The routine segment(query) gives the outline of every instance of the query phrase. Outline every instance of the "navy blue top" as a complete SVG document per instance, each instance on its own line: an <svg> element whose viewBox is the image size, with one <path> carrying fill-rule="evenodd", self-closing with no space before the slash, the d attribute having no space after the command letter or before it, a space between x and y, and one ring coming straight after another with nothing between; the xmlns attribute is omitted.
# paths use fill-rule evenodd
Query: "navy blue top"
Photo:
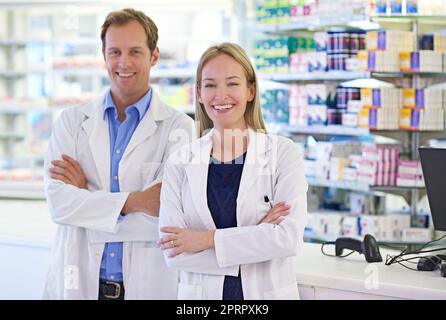
<svg viewBox="0 0 446 320"><path fill-rule="evenodd" d="M246 156L246 152L242 156L229 162L222 163L218 160L211 157L209 167L207 185L207 198L208 206L217 229L237 227L236 209L238 192L244 164ZM223 300L244 300L241 280L240 271L237 277L229 276L225 276L223 291Z"/></svg>

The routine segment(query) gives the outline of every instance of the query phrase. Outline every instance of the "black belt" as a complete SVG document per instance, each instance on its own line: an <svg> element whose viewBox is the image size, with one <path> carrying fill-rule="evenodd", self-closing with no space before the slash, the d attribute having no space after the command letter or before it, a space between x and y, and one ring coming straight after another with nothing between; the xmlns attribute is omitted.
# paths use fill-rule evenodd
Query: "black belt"
<svg viewBox="0 0 446 320"><path fill-rule="evenodd" d="M100 280L99 285L99 300L124 300L124 286L122 282L116 282L104 280Z"/></svg>

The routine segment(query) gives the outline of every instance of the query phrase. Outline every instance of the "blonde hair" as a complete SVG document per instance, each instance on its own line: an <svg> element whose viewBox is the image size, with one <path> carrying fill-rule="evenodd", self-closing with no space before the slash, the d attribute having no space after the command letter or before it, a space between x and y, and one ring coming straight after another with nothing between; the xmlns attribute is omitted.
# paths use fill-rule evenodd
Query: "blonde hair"
<svg viewBox="0 0 446 320"><path fill-rule="evenodd" d="M233 43L224 43L207 48L201 57L197 68L196 77L196 87L195 91L196 99L196 111L197 129L200 138L205 131L213 127L212 121L207 114L203 104L199 102L198 97L202 79L202 71L207 62L221 54L225 54L231 57L239 63L243 67L248 84L248 85L253 85L255 90L255 95L253 100L248 102L244 116L246 122L248 126L256 131L261 131L266 132L266 129L260 107L259 87L255 71L244 49L237 44Z"/></svg>
<svg viewBox="0 0 446 320"><path fill-rule="evenodd" d="M130 8L126 8L121 10L110 12L107 16L101 28L102 52L105 52L106 43L105 39L106 33L108 29L111 25L116 25L120 26L124 25L133 20L139 22L144 29L147 37L147 44L149 48L151 53L153 53L153 50L157 47L158 35L158 30L156 24L146 15L141 11L135 10Z"/></svg>

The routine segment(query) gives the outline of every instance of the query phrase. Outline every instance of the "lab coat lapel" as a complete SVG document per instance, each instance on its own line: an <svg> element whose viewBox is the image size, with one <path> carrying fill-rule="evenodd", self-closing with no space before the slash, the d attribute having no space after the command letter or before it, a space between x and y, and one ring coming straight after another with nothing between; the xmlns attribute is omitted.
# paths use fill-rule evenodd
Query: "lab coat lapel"
<svg viewBox="0 0 446 320"><path fill-rule="evenodd" d="M271 175L269 171L268 163L270 159L267 158L265 154L271 147L266 135L262 133L256 133L253 129L248 129L249 137L247 153L243 170L238 193L237 202L237 213L240 213L240 206L246 197L257 189L253 188L260 176Z"/></svg>
<svg viewBox="0 0 446 320"><path fill-rule="evenodd" d="M210 153L212 146L212 131L199 140L192 144L192 158L190 163L186 167L186 173L192 196L192 199L198 214L208 230L216 229L216 227L207 204L207 182L209 165Z"/></svg>
<svg viewBox="0 0 446 320"><path fill-rule="evenodd" d="M124 158L129 154L139 145L145 140L155 133L157 126L156 121L162 120L169 117L170 113L166 106L161 102L155 92L152 91L152 97L151 101L150 106L147 112L141 120L134 132L124 153L123 158Z"/></svg>
<svg viewBox="0 0 446 320"><path fill-rule="evenodd" d="M110 152L109 131L107 119L103 117L103 103L104 96L87 105L80 110L88 117L82 124L82 127L88 136L90 148L95 164L98 173L103 187L106 190L110 190Z"/></svg>

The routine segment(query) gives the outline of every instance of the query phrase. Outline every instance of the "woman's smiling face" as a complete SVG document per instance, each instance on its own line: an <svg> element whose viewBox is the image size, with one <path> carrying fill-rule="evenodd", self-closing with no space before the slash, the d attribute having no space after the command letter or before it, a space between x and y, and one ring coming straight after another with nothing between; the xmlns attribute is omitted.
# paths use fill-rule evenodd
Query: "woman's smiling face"
<svg viewBox="0 0 446 320"><path fill-rule="evenodd" d="M201 75L201 81L199 90L199 102L203 104L207 114L212 121L216 129L242 129L246 128L246 123L244 117L245 110L248 102L253 100L255 96L255 89L253 85L249 85L243 67L234 59L228 55L222 53L211 59L204 65Z"/></svg>

